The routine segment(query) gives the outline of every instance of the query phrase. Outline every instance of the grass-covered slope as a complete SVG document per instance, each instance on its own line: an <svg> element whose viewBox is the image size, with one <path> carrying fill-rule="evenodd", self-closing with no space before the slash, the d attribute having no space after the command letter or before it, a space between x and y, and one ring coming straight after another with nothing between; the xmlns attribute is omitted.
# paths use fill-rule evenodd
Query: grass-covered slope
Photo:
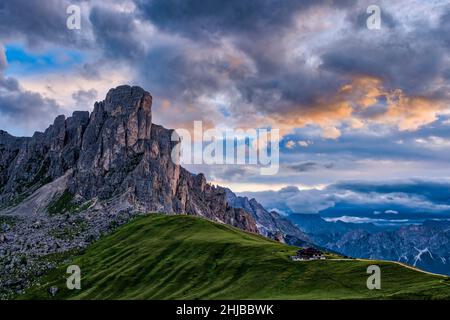
<svg viewBox="0 0 450 320"><path fill-rule="evenodd" d="M73 259L70 263L79 265L82 272L81 290L66 290L66 265L55 270L41 280L40 284L28 290L22 298L49 298L49 288L56 285L59 289L55 299L73 298L78 299L321 299L366 298L450 298L450 282L448 278L426 274L390 262L349 260L293 262L289 258L297 249L230 227L191 216L150 215L135 220L93 245L82 255ZM367 275L366 270L369 264L380 264L382 275L382 290L368 290L366 286Z"/></svg>

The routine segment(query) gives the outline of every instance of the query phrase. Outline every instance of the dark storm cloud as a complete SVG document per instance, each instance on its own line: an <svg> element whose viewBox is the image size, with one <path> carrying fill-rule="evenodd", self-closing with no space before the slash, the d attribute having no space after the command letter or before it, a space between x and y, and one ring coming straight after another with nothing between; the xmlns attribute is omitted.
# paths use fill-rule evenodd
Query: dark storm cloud
<svg viewBox="0 0 450 320"><path fill-rule="evenodd" d="M450 8L448 8L442 15L440 19L440 22L439 26L436 31L437 33L448 48L450 48Z"/></svg>
<svg viewBox="0 0 450 320"><path fill-rule="evenodd" d="M95 80L100 79L100 73L98 69L97 68L100 63L98 60L96 63L85 63L78 68L78 72L83 78L91 80ZM103 65L106 62L102 62Z"/></svg>
<svg viewBox="0 0 450 320"><path fill-rule="evenodd" d="M97 97L98 93L95 89L92 89L88 90L79 90L75 92L72 94L72 98L76 101L77 106L80 110L80 108L85 109L87 105L88 106L92 105L94 101Z"/></svg>
<svg viewBox="0 0 450 320"><path fill-rule="evenodd" d="M334 165L331 163L323 164L315 162L309 161L307 162L300 163L288 165L286 167L295 171L300 172L306 172L315 171L321 169L329 169L333 168Z"/></svg>
<svg viewBox="0 0 450 320"><path fill-rule="evenodd" d="M111 58L120 58L133 59L140 58L144 55L143 43L136 36L137 31L135 18L133 13L127 12L121 12L109 7L101 6L94 6L91 10L89 17L96 42L103 50L104 55Z"/></svg>
<svg viewBox="0 0 450 320"><path fill-rule="evenodd" d="M113 9L102 6L94 6L89 17L97 43L101 48L106 61L125 61L134 66L138 66L135 80L149 89L153 94L171 99L184 98L185 103L193 103L197 97L206 92L211 94L219 90L219 79L221 75L228 71L226 63L213 55L200 59L195 55L209 48L178 41L161 42L141 38L142 34L138 28L137 15L131 12L119 12ZM89 77L91 73L87 72L85 76Z"/></svg>
<svg viewBox="0 0 450 320"><path fill-rule="evenodd" d="M336 97L342 87L360 77L373 77L379 79L385 95L399 88L407 96L419 96L428 99L448 99L448 85L439 82L439 77L445 77L448 53L442 46L440 36L435 34L431 26L424 24L407 31L385 7L382 12L383 29L376 35L365 27L366 5L357 5L353 2L334 2L331 7L343 9L353 29L343 30L336 38L320 44L309 53L321 62L318 71L305 63L311 56L297 57L292 48L285 48L286 43L282 40L287 34L296 32L294 17L298 19L298 13L313 8L323 11L322 1L233 1L229 2L217 1L204 2L196 1L161 1L137 2L142 15L163 31L181 35L195 42L203 52L211 51L221 45L223 38L231 42L234 48L250 60L254 68L253 72L227 73L217 72L217 66L227 64L219 57L212 63L205 58L192 61L192 53L174 45L156 48L144 58L147 65L144 70L152 70L141 77L148 83L157 86L164 82L170 88L169 95L190 92L187 103L195 103L195 99L203 93L223 92L233 88L239 95L230 108L231 116L241 122L247 122L246 114L250 113L274 120L282 125L285 121L290 127L303 126L302 121L322 123L326 126L333 121L340 121L347 110L339 110L347 100L352 106L352 114L361 119L379 119L388 112L388 104L361 112L352 97ZM414 128L417 120L400 120L403 128ZM219 74L230 81L224 85L217 80ZM423 112L422 119L431 119L430 114L435 111ZM157 67L152 61L163 61ZM246 103L246 109L242 110L242 103ZM164 74L164 69L174 71ZM424 124L431 120L423 120Z"/></svg>
<svg viewBox="0 0 450 320"><path fill-rule="evenodd" d="M61 112L59 105L53 100L44 97L38 93L28 91L21 89L16 79L10 78L6 78L0 75L0 114L4 117L8 117L11 121L16 123L19 127L23 124L32 121L38 122L42 120L48 120L50 116L55 116Z"/></svg>
<svg viewBox="0 0 450 320"><path fill-rule="evenodd" d="M172 87L180 86L174 92L183 92L187 83L191 92L212 92L224 88L217 83L217 75L225 75L238 91L243 102L258 106L258 111L264 114L287 108L293 108L298 104L310 104L325 92L336 91L343 82L334 75L323 75L319 78L314 77L300 65L286 64L280 57L280 49L277 45L283 33L289 32L294 15L307 9L325 4L343 9L354 1L276 1L272 0L256 1L200 1L192 0L184 1L170 0L168 1L136 1L144 18L149 20L161 30L187 37L199 45L198 50L207 52L216 49L223 37L229 37L234 47L252 60L256 68L256 74L252 75L240 69L233 70L223 58L197 60L193 62L191 58L181 47L166 46L157 48L145 56L148 66L144 69L155 71L146 73L145 78L151 83L167 83ZM155 66L153 61L158 61L159 66Z"/></svg>
<svg viewBox="0 0 450 320"><path fill-rule="evenodd" d="M7 78L3 77L0 73L0 87L2 90L2 92L14 92L19 91L19 84L17 80L9 77Z"/></svg>
<svg viewBox="0 0 450 320"><path fill-rule="evenodd" d="M132 63L139 61L140 66L137 74L139 79L150 86L152 91L164 92L164 96L176 96L183 93L193 100L204 92L212 94L224 87L219 84L221 78L230 78L247 102L272 104L258 93L262 90L271 91L280 89L287 99L295 95L298 98L308 99L310 92L318 93L327 81L315 82L301 82L298 72L289 74L274 56L269 59L264 58L261 53L270 49L262 42L277 29L290 24L290 17L295 11L312 6L314 1L304 3L296 1L235 1L231 2L213 1L204 2L194 1L153 1L151 2L138 2L142 14L137 16L132 13L118 12L110 8L94 6L89 17L93 32L106 57L114 59L125 59ZM258 64L258 76L248 78L245 68L230 68L230 62L223 57L214 56L213 50L220 50L217 44L203 41L198 33L207 33L212 36L219 28L223 33L233 34L237 45ZM151 49L145 50L143 46L143 39L139 39L136 21L137 17L149 20L163 30L168 30L173 34L177 32L189 37L196 44L190 48L191 43L173 41L168 43L150 43ZM267 28L258 44L252 39L243 40L245 31L255 30L257 28ZM211 55L204 54L201 59L197 55L210 51ZM200 21L205 21L208 27L202 28L206 25ZM238 25L235 20L242 21ZM287 88L288 83L292 88Z"/></svg>
<svg viewBox="0 0 450 320"><path fill-rule="evenodd" d="M373 41L369 39L346 39L338 43L322 56L323 62L320 68L339 74L372 76L384 80L384 84L393 89L398 88L409 94L429 95L434 96L434 88L429 88L430 83L439 77L445 65L446 53L436 42L416 34L400 39L397 34L393 35L381 41ZM414 45L411 41L413 36L416 37Z"/></svg>
<svg viewBox="0 0 450 320"><path fill-rule="evenodd" d="M383 80L385 86L389 89L400 89L410 95L448 99L448 83L435 85L441 78L445 78L448 71L448 49L444 47L444 43L450 44L450 4L447 11L443 11L437 27L428 21L415 21L405 28L399 23L395 19L385 7L381 6L381 13L382 29L377 31L368 30L365 26L367 15L361 8L358 15L354 10L349 10L347 14L348 19L354 23L355 30L339 41L332 43L323 54L321 69L330 71L338 74L357 75L367 75L376 77Z"/></svg>
<svg viewBox="0 0 450 320"><path fill-rule="evenodd" d="M154 48L147 53L143 62L143 68L144 72L140 75L143 80L151 83L158 92L163 92L170 97L176 97L182 94L186 97L193 99L205 92L211 94L217 91L220 87L220 83L219 75L222 73L220 61L215 61L213 57L210 59L206 58L200 61L194 59L183 52L183 47L176 45L165 45L163 46Z"/></svg>
<svg viewBox="0 0 450 320"><path fill-rule="evenodd" d="M240 91L244 100L258 106L258 110L269 113L279 113L276 111L283 111L294 110L300 107L307 108L310 104L311 106L326 92L336 92L345 82L337 76L330 74L323 74L319 77L310 74L300 66L293 66L280 64L270 70L265 71L265 67L260 65L260 71L256 76L238 81L236 85Z"/></svg>
<svg viewBox="0 0 450 320"><path fill-rule="evenodd" d="M335 206L335 196L327 193L327 192L319 190L300 190L294 186L289 186L277 191L245 192L241 194L247 196L250 198L254 198L262 204L266 209L276 209L289 214L292 213L317 213L323 210Z"/></svg>
<svg viewBox="0 0 450 320"><path fill-rule="evenodd" d="M40 1L18 0L7 0L1 2L0 13L0 39L13 41L22 40L26 41L29 46L39 46L44 43L54 43L69 46L75 46L88 45L84 36L87 33L75 32L66 28L66 22L68 15L66 12L67 7L72 4L79 4L81 1L53 0Z"/></svg>
<svg viewBox="0 0 450 320"><path fill-rule="evenodd" d="M383 160L421 162L434 162L444 169L450 160L450 126L444 123L446 117L435 122L434 126L425 126L415 131L400 131L393 129L388 129L382 125L373 125L368 127L368 132L375 132L379 134L369 134L365 131L358 131L343 129L343 135L337 140L330 140L322 139L317 131L309 126L304 129L299 130L295 133L286 135L283 141L306 141L310 140L314 142L305 147L298 147L287 150L283 150L293 158L302 156L312 160L318 154L326 154L330 161L339 161L339 159L362 159Z"/></svg>
<svg viewBox="0 0 450 320"><path fill-rule="evenodd" d="M253 1L231 0L226 1L216 0L205 1L201 0L162 0L148 1L136 0L137 4L145 16L162 29L182 34L199 40L205 36L209 41L217 36L231 34L235 35L262 36L280 28L290 26L292 18L298 11L326 3L341 7L346 6L354 1L349 1L287 0L283 1L275 0L261 0Z"/></svg>
<svg viewBox="0 0 450 320"><path fill-rule="evenodd" d="M244 192L243 195L255 198L267 208L275 208L288 213L317 213L321 212L331 216L344 214L368 217L383 214L390 215L394 210L399 212L395 213L396 219L408 217L412 214L419 216L425 219L450 214L450 182L446 181L442 182L419 180L406 180L402 181L384 183L367 181L363 182L346 182L333 184L321 190L314 189L308 190L301 190L293 186L284 188L278 191Z"/></svg>
<svg viewBox="0 0 450 320"><path fill-rule="evenodd" d="M389 89L399 88L407 92L427 96L445 95L443 88L430 88L429 83L441 75L448 76L448 68L443 68L445 54L440 43L448 35L449 21L446 17L449 13L444 13L436 30L427 25L419 26L413 31L405 32L389 11L383 8L382 15L384 24L396 32L385 32L383 37L373 38L370 33L360 34L356 31L364 25L367 17L366 6L354 1L316 1L276 0L242 1L161 0L147 1L136 0L137 12L119 10L114 6L93 2L87 20L83 34L91 31L95 38L95 43L106 58L124 61L134 66L138 60L137 78L149 86L166 86L165 95L188 92L193 99L202 93L223 90L224 86L218 84L217 76L226 76L231 81L228 85L237 89L243 102L258 106L257 112L264 115L279 114L288 111L293 112L299 108L320 108L316 101L324 96L332 95L355 74L373 75L384 80ZM321 49L322 73L314 74L299 61L280 58L283 48L278 45L282 35L292 30L293 19L299 13L312 8L324 8L328 7L342 9L355 26L353 32L343 32L340 39L332 40ZM67 15L64 10L73 2L52 0L43 2L20 1L4 2L0 15L0 35L4 37L25 36L29 43L50 42L68 45L72 43L76 34L65 27ZM194 51L184 49L184 43L174 42L167 44L142 38L137 26L143 22L149 22L164 32L181 35L196 43L197 50L207 52L218 48L220 41L225 37L254 63L256 72L252 75L230 69L223 57L193 59ZM144 41L151 41L149 50Z"/></svg>
<svg viewBox="0 0 450 320"><path fill-rule="evenodd" d="M158 95L170 99L181 99L184 103L196 105L199 96L233 91L238 94L229 110L235 120L249 112L267 117L274 116L289 121L293 118L305 118L305 113L316 121L331 121L343 113L333 109L333 98L343 85L350 83L355 76L372 76L380 79L386 91L401 89L405 94L435 99L447 99L447 87L433 84L440 78L446 76L446 51L442 48L440 36L434 35L431 27L425 24L406 32L388 11L383 9L383 20L387 28L376 36L360 26L367 17L366 6L360 5L356 6L354 1L234 1L203 1L189 0L137 1L137 12L119 11L113 6L92 6L89 18L96 41L107 59L125 61L134 67L139 60L139 67L135 68L137 81ZM345 30L336 38L320 44L316 52L312 52L321 62L318 73L304 63L308 57L300 58L285 52L281 40L288 32L294 32L294 18L300 13L312 8L323 9L331 6L347 13L347 20L351 21L354 30ZM214 51L227 52L221 47L225 38L237 52L249 59L236 68L231 67L226 54L219 56ZM158 36L142 37L142 23L150 23L164 33L173 37L171 41L164 41ZM383 116L387 112L386 105L384 110L372 108L356 115L361 118L371 118ZM443 17L439 30L444 30L446 21ZM313 116L322 112L328 113L319 119ZM290 126L302 126L292 120ZM246 110L242 110L242 103L247 104ZM181 38L173 38L177 33ZM255 68L250 71L249 64Z"/></svg>
<svg viewBox="0 0 450 320"><path fill-rule="evenodd" d="M6 70L7 64L7 60L4 48L3 47L0 42L0 72L2 72L5 68Z"/></svg>
<svg viewBox="0 0 450 320"><path fill-rule="evenodd" d="M436 204L450 204L450 182L446 182L417 180L408 180L410 181L405 181L382 183L354 182L345 182L334 185L336 189L350 190L355 192L366 193L388 194L395 193L401 193L409 195L422 197Z"/></svg>
<svg viewBox="0 0 450 320"><path fill-rule="evenodd" d="M355 10L349 10L347 17L354 27L355 31L367 29L367 21L368 15L365 9L370 4L368 3L364 6L360 6ZM394 29L397 25L398 27L398 23L395 19L391 13L384 8L381 8L381 28Z"/></svg>

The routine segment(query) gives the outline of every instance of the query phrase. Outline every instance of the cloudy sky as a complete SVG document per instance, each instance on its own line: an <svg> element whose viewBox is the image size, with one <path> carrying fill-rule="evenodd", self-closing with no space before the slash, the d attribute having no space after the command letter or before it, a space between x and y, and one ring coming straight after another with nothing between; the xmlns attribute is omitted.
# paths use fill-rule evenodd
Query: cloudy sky
<svg viewBox="0 0 450 320"><path fill-rule="evenodd" d="M16 135L30 135L36 130L44 130L57 114L70 115L73 110L92 110L94 101L103 99L108 89L121 84L140 85L153 94L154 121L170 128L191 128L194 120L201 120L208 126L225 126L231 128L280 128L282 135L280 150L281 167L277 176L261 176L256 168L237 166L190 166L190 171L204 171L210 180L256 197L268 206L287 212L315 213L323 211L330 215L399 216L409 214L450 215L450 37L450 0L353 1L347 0L252 0L128 0L124 1L4 0L0 2L0 128ZM74 4L81 7L81 30L70 30L66 27L67 7ZM368 6L374 4L381 8L381 30L368 30L366 23Z"/></svg>

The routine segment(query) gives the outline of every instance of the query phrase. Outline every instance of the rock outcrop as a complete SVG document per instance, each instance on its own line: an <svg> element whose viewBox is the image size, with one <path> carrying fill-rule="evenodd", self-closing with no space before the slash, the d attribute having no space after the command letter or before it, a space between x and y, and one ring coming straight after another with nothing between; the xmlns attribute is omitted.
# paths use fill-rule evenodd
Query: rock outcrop
<svg viewBox="0 0 450 320"><path fill-rule="evenodd" d="M64 175L68 170L72 170L67 189L80 203L96 198L100 201L120 196L128 201L129 206L139 211L189 214L203 216L213 220L229 224L251 232L257 232L255 218L242 208L235 208L227 202L225 189L209 185L202 174L194 175L172 161L171 154L173 148L178 141L172 141L173 130L166 129L152 123L152 96L140 87L120 86L109 91L105 100L95 104L93 112L74 112L72 117L58 116L50 127L43 133L36 133L30 138L16 138L3 131L0 136L0 179L1 185L0 204L4 206L14 205L44 185Z"/></svg>
<svg viewBox="0 0 450 320"><path fill-rule="evenodd" d="M16 204L43 185L63 175L68 170L76 166L81 150L83 132L89 122L89 112L74 112L72 117L66 119L62 115L57 117L52 125L43 133L37 132L30 138L17 138L10 135L3 131L0 135L0 207L8 206L12 204Z"/></svg>

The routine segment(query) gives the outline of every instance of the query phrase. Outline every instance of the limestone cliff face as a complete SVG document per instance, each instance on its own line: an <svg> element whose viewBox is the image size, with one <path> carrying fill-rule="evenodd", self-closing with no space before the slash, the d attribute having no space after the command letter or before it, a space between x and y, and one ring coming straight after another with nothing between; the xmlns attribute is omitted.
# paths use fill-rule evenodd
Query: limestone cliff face
<svg viewBox="0 0 450 320"><path fill-rule="evenodd" d="M3 131L0 134L0 207L18 200L18 198L23 198L46 183L55 179L61 176L69 169L75 166L80 155L83 133L89 121L89 112L74 112L72 117L66 118L63 116L58 116L50 127L43 133L37 132L30 138L20 138L14 137Z"/></svg>
<svg viewBox="0 0 450 320"><path fill-rule="evenodd" d="M173 130L169 130L152 123L152 96L140 87L120 86L109 91L105 100L95 104L93 112L75 112L72 117L59 116L44 133L36 133L32 138L16 138L2 131L0 135L0 205L7 205L19 201L47 183L63 175L71 168L68 189L80 202L92 199L106 200L117 197L125 198L129 206L137 210L198 215L235 226L248 231L257 232L256 222L253 216L241 208L233 208L227 200L225 188L210 186L202 174L194 175L172 162L171 153L176 142L171 140Z"/></svg>
<svg viewBox="0 0 450 320"><path fill-rule="evenodd" d="M82 137L81 154L74 175L74 182L71 186L71 191L89 199L95 196L102 198L107 198L124 191L124 181L141 163L152 142L151 137L151 109L152 99L150 95L142 89L137 87L122 86L109 91L104 101L96 103L90 117L89 123Z"/></svg>

